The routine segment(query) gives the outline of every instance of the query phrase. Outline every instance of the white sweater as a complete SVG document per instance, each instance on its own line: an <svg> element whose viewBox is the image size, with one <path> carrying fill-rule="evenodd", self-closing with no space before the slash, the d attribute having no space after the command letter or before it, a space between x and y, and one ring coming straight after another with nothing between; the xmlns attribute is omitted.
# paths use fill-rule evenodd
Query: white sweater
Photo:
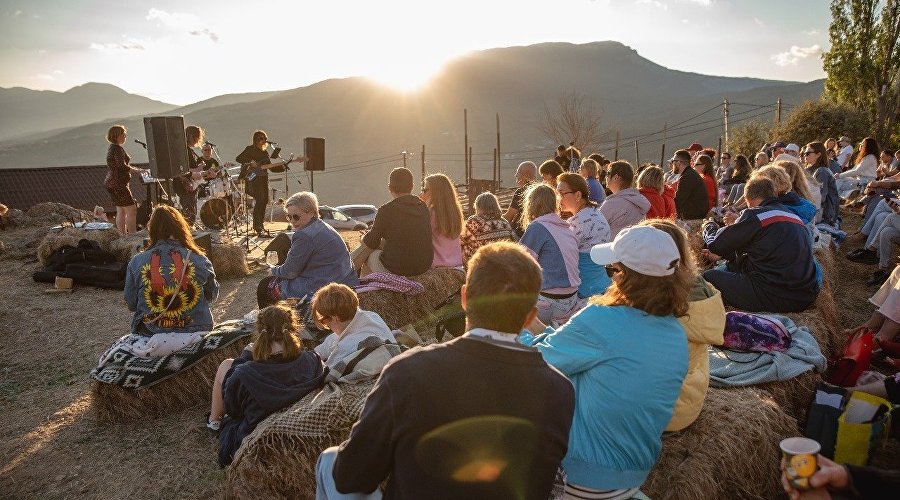
<svg viewBox="0 0 900 500"><path fill-rule="evenodd" d="M326 363L331 368L348 355L358 350L359 343L367 337L375 336L394 343L395 338L391 330L377 313L369 311L358 309L354 317L339 337L335 332L326 337L320 345L314 349Z"/></svg>
<svg viewBox="0 0 900 500"><path fill-rule="evenodd" d="M875 178L878 165L878 162L874 154L869 154L864 157L862 161L853 168L837 175L840 178L857 178L862 177Z"/></svg>

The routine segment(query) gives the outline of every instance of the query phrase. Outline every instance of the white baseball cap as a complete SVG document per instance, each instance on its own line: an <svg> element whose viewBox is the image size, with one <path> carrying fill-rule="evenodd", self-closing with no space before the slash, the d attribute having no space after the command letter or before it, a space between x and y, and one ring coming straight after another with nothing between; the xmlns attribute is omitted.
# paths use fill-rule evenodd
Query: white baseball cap
<svg viewBox="0 0 900 500"><path fill-rule="evenodd" d="M785 148L785 150L789 151L798 152L799 154L800 149L798 145L793 143L789 143Z"/></svg>
<svg viewBox="0 0 900 500"><path fill-rule="evenodd" d="M680 257L679 249L670 235L662 230L649 226L632 226L621 231L612 242L595 245L590 252L591 260L599 265L604 266L616 263L620 263L627 267L644 275L661 277L673 274Z"/></svg>

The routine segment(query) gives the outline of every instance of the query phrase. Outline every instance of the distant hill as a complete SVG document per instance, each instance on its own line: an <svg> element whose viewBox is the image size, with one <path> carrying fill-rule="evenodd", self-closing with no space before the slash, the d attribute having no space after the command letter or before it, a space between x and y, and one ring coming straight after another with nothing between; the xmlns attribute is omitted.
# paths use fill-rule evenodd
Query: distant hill
<svg viewBox="0 0 900 500"><path fill-rule="evenodd" d="M618 130L623 139L619 156L633 161L633 142L624 139L657 131L666 123L673 127L707 109L712 111L668 133L667 153L697 140L712 145L721 134L716 106L726 97L736 105L731 109L734 127L746 119L772 120L775 100L779 97L791 105L821 96L823 81L806 83L702 75L668 69L639 56L635 50L616 42L599 42L584 44L552 43L478 51L450 62L427 86L414 93L401 93L360 77L328 80L305 87L269 94L251 102L208 101L170 111L165 114L184 114L186 123L202 125L227 161L248 145L252 132L261 127L288 152L302 153L302 137L326 137L326 172L316 175L315 186L324 203L383 202L389 197L384 187L389 169L400 164L400 151L410 151L409 165L416 174L421 168L420 150L425 145L428 172L445 171L458 182L463 178L463 109L468 108L469 144L474 148L476 177L490 177L492 151L496 141L495 114L500 114L503 181L509 186L515 165L525 159L542 161L556 145L537 130L546 105L552 108L560 96L576 91L603 112L604 126ZM101 139L110 121L63 130L36 143L0 146L0 168L103 163L106 146ZM659 161L662 134L639 140L641 161ZM288 189L310 188L306 174L295 169L290 175ZM122 120L131 130L131 138L143 138L141 117ZM126 146L136 161L146 161L145 151L133 143ZM612 144L606 144L602 152L612 156ZM271 184L283 190L283 180Z"/></svg>
<svg viewBox="0 0 900 500"><path fill-rule="evenodd" d="M99 83L88 83L62 92L33 90L20 87L0 88L0 113L4 117L0 124L0 140L8 140L44 131L93 123L99 120L144 114L161 113L175 108L177 106L128 93L114 85Z"/></svg>

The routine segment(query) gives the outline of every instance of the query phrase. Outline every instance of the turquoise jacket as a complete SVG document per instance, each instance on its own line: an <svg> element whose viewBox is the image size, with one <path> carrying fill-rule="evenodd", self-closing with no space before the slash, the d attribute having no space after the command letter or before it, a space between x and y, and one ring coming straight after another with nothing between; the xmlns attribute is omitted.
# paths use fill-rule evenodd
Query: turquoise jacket
<svg viewBox="0 0 900 500"><path fill-rule="evenodd" d="M549 328L538 337L523 334L520 341L536 346L548 363L558 369L572 381L576 392L576 407L570 434L568 452L561 463L571 484L597 489L611 489L639 487L655 464L661 448L661 436L672 416L688 368L688 350L686 332L674 316L653 316L632 307L589 305L556 331Z"/></svg>

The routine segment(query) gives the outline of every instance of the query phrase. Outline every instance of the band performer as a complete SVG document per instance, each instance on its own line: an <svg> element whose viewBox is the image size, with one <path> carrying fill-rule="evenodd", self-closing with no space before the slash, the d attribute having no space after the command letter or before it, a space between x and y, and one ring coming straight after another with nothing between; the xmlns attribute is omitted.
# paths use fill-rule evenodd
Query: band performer
<svg viewBox="0 0 900 500"><path fill-rule="evenodd" d="M269 144L267 134L261 130L256 130L252 136L252 145L248 146L236 157L236 161L242 164L241 172L239 178L246 180L246 193L254 198L254 205L252 214L253 224L253 229L259 237L266 235L264 224L265 210L269 200L268 173L270 169L276 172L284 172L286 166L292 162L306 162L306 157L291 158L287 160L279 158L271 158L267 150Z"/></svg>
<svg viewBox="0 0 900 500"><path fill-rule="evenodd" d="M123 146L127 136L126 129L123 125L114 125L108 130L107 139L110 144L108 150L106 159L108 170L104 182L104 186L110 194L113 202L116 207L116 227L123 233L131 233L136 232L137 223L136 219L137 209L136 202L130 189L131 173L139 174L150 171L135 167L130 164L131 159Z"/></svg>
<svg viewBox="0 0 900 500"><path fill-rule="evenodd" d="M191 227L195 223L197 207L197 189L199 185L203 180L204 174L204 163L193 149L202 142L204 135L203 129L197 126L192 125L185 128L186 145L188 153L188 158L189 172L180 177L181 192L179 193L181 200L182 212Z"/></svg>

